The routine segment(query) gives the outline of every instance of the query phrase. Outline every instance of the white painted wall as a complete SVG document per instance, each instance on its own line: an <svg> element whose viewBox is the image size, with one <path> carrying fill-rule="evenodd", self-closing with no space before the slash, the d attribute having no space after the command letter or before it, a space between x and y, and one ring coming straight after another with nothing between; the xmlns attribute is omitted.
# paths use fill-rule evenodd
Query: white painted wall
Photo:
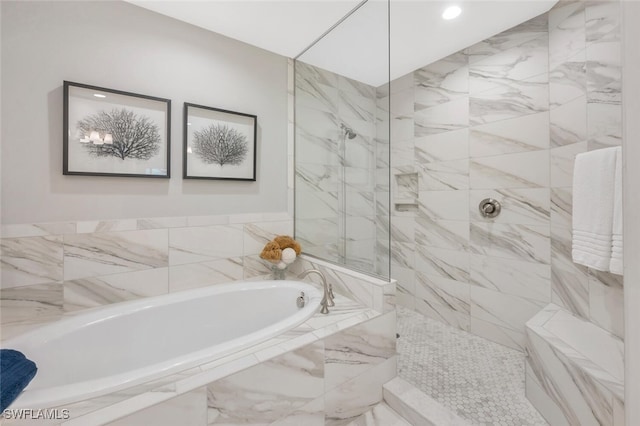
<svg viewBox="0 0 640 426"><path fill-rule="evenodd" d="M137 217L201 215L279 211L287 211L287 62L286 58L123 2L3 2L2 6L2 153L2 219L4 224ZM64 80L172 99L171 142L171 179L62 176L62 84ZM189 102L258 115L258 159L257 182L205 181L182 181L182 102Z"/></svg>
<svg viewBox="0 0 640 426"><path fill-rule="evenodd" d="M626 425L640 425L640 352L640 222L637 218L640 210L640 149L640 76L640 54L637 43L640 38L640 3L629 1L621 1L623 22L622 30L623 54L623 113L624 135L623 139L624 165L623 173L624 191L624 266L625 336L625 403Z"/></svg>

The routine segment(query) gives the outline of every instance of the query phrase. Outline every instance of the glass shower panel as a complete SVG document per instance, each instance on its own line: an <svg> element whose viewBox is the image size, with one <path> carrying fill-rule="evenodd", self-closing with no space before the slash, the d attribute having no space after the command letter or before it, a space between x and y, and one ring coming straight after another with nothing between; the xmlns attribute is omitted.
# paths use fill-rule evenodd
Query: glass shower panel
<svg viewBox="0 0 640 426"><path fill-rule="evenodd" d="M389 273L389 107L388 84L389 78L388 1L370 1L362 5L295 60L296 189L295 234L302 244L306 253L368 273L388 277Z"/></svg>

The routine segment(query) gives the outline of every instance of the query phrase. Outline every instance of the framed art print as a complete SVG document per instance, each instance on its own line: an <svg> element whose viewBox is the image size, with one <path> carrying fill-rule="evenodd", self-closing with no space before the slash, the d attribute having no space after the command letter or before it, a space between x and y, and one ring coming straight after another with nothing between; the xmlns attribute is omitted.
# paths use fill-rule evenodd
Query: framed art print
<svg viewBox="0 0 640 426"><path fill-rule="evenodd" d="M70 175L114 176L170 178L170 112L171 100L65 81L64 86L64 101L63 174Z"/></svg>
<svg viewBox="0 0 640 426"><path fill-rule="evenodd" d="M184 103L184 133L183 178L188 179L214 179L256 181L256 148L257 116L253 115L187 103Z"/></svg>

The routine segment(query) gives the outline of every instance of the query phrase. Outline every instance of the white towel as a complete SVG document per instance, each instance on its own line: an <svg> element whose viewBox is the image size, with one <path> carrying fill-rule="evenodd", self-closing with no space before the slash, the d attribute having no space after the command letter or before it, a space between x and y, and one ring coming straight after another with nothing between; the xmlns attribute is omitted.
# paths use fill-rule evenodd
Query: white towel
<svg viewBox="0 0 640 426"><path fill-rule="evenodd" d="M612 235L612 251L610 263L610 272L621 275L623 274L623 235L622 192L622 148L618 147L616 150L617 158L614 179L614 197Z"/></svg>
<svg viewBox="0 0 640 426"><path fill-rule="evenodd" d="M573 236L572 253L573 261L591 268L602 271L608 271L610 267L612 247L614 185L614 178L616 166L617 152L615 147L591 151L576 155L573 180Z"/></svg>

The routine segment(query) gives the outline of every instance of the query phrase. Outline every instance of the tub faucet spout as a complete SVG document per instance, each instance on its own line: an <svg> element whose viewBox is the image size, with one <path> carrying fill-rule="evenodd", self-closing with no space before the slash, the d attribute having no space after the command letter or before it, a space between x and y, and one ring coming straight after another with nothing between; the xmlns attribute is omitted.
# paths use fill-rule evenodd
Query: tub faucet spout
<svg viewBox="0 0 640 426"><path fill-rule="evenodd" d="M334 306L332 289L330 287L327 283L327 281L323 273L316 269L310 269L303 272L298 276L298 279L302 279L306 277L311 274L317 274L321 279L323 286L323 297L321 301L321 308L320 312L323 314L328 314L329 312L328 306Z"/></svg>

